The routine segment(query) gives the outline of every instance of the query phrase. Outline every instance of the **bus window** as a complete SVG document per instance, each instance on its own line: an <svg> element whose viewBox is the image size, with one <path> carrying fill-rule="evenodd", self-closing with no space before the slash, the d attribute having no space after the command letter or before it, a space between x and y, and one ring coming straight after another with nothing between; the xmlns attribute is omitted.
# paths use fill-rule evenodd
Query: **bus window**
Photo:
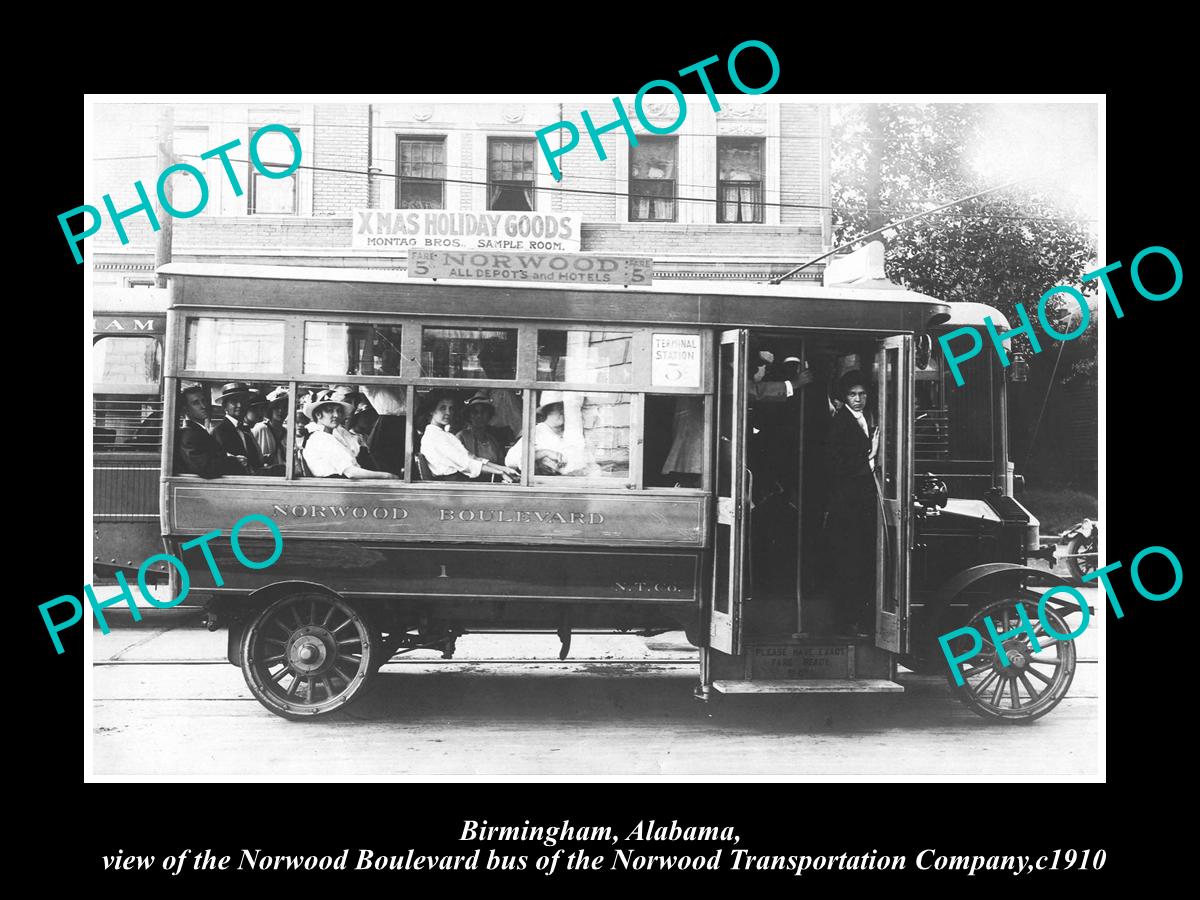
<svg viewBox="0 0 1200 900"><path fill-rule="evenodd" d="M539 329L537 341L537 380L544 382L561 382L583 384L627 385L633 382L632 348L633 334L598 331L552 330Z"/></svg>
<svg viewBox="0 0 1200 900"><path fill-rule="evenodd" d="M295 477L367 479L401 478L404 464L407 417L407 387L403 385L299 385L292 426L297 434L294 468Z"/></svg>
<svg viewBox="0 0 1200 900"><path fill-rule="evenodd" d="M196 317L187 320L185 363L185 370L207 370L215 372L254 373L282 372L284 368L285 323L280 320L263 320Z"/></svg>
<svg viewBox="0 0 1200 900"><path fill-rule="evenodd" d="M205 478L233 475L245 475L281 477L285 474L287 421L290 405L286 387L271 383L183 382L176 404L178 418L173 467L175 475L196 475Z"/></svg>
<svg viewBox="0 0 1200 900"><path fill-rule="evenodd" d="M162 357L161 340L156 336L103 336L93 344L93 382L99 386L110 384L132 384L155 385L161 380Z"/></svg>
<svg viewBox="0 0 1200 900"><path fill-rule="evenodd" d="M537 422L534 431L535 476L565 476L628 483L630 475L631 417L634 395L621 393L603 393L544 390L537 392ZM519 441L508 453L505 462L515 468L524 464L524 441Z"/></svg>
<svg viewBox="0 0 1200 900"><path fill-rule="evenodd" d="M704 466L705 444L704 395L645 395L643 449L643 479L645 487L667 487L700 488Z"/></svg>
<svg viewBox="0 0 1200 900"><path fill-rule="evenodd" d="M924 370L917 369L915 385L914 459L919 462L933 462L941 460L970 461L990 461L992 457L992 358L982 353L959 364L964 384L957 387L952 375L947 372L940 346L935 342L931 359Z"/></svg>
<svg viewBox="0 0 1200 900"><path fill-rule="evenodd" d="M159 337L148 335L128 336L109 335L98 338L93 345L93 447L95 451L134 451L155 454L161 447L162 402L159 393L162 364L162 345Z"/></svg>
<svg viewBox="0 0 1200 900"><path fill-rule="evenodd" d="M424 327L422 331L421 354L421 369L423 377L440 378L466 378L514 380L516 376L517 342L517 329Z"/></svg>
<svg viewBox="0 0 1200 900"><path fill-rule="evenodd" d="M305 323L303 357L303 369L304 373L399 376L400 375L402 326L309 321Z"/></svg>
<svg viewBox="0 0 1200 900"><path fill-rule="evenodd" d="M521 416L521 392L502 389L433 389L420 389L416 394L417 415L414 424L413 479L420 481L441 480L503 483L501 475L484 471L482 462L502 466L509 449L517 443ZM432 435L432 429L439 429L442 434Z"/></svg>

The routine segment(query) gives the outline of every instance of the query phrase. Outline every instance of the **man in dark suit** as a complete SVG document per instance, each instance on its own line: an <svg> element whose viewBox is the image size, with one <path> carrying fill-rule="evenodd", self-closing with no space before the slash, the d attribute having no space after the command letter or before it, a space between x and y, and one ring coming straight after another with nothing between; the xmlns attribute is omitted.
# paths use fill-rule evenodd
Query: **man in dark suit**
<svg viewBox="0 0 1200 900"><path fill-rule="evenodd" d="M255 393L243 382L226 383L215 402L223 408L224 416L212 427L212 435L228 455L237 458L243 458L246 462L249 474L266 474L260 450L249 426L242 418Z"/></svg>
<svg viewBox="0 0 1200 900"><path fill-rule="evenodd" d="M871 633L873 626L877 496L874 466L877 435L865 416L868 393L865 379L859 371L850 371L840 379L838 392L843 405L835 412L826 437L824 458L829 484L825 532L832 591L836 605L835 619L840 630L855 633Z"/></svg>
<svg viewBox="0 0 1200 900"><path fill-rule="evenodd" d="M208 408L206 395L208 390L200 385L184 389L180 396L180 405L187 417L177 436L175 447L175 474L195 474L207 479L229 474L246 474L247 470L244 464L234 457L229 455L205 427Z"/></svg>

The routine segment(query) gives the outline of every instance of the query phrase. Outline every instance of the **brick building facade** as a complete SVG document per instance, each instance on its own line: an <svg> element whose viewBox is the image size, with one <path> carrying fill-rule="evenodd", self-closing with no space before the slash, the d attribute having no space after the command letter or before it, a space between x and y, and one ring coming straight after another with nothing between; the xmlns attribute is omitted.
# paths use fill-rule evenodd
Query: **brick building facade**
<svg viewBox="0 0 1200 900"><path fill-rule="evenodd" d="M586 103L180 104L102 104L95 107L94 150L95 196L85 200L102 209L101 195L109 192L118 211L138 203L133 183L139 178L152 199L160 167L155 153L159 129L172 132L175 156L200 168L210 192L206 208L194 217L174 220L172 259L183 261L406 269L406 250L369 251L352 248L352 209L417 207L467 212L528 207L536 212L577 214L581 222L581 250L654 257L656 277L763 279L816 256L831 246L828 108L741 95L721 96L719 113L701 96L689 96L683 126L665 138L646 131L630 102L625 109L640 139L635 150L621 127L600 136L608 159L600 161L580 117L585 108L598 128L617 119L611 100ZM96 285L139 286L153 281L155 235L144 212L123 220L130 242L122 246L109 217L92 239ZM302 168L285 180L264 179L247 160L250 134L267 123L290 127L302 150ZM561 120L573 121L582 133L577 147L557 158L563 178L556 182L534 138L536 130ZM199 202L199 187L189 174L172 176L176 208L185 209ZM651 124L661 128L679 118L674 99L653 103L648 95L643 111ZM228 153L242 192L236 193L219 159L199 160L200 153L235 140L242 143ZM286 136L276 134L258 146L265 162L290 162ZM817 265L801 274L819 280Z"/></svg>

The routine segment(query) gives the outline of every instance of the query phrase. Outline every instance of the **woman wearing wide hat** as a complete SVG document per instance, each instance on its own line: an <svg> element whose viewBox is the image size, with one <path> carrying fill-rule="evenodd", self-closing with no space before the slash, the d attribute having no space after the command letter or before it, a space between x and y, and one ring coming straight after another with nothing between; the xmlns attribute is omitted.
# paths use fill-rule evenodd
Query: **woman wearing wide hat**
<svg viewBox="0 0 1200 900"><path fill-rule="evenodd" d="M567 442L565 438L565 416L564 397L562 391L546 390L541 392L536 413L537 421L534 431L535 473L545 475L566 474L569 466ZM508 450L505 460L506 465L519 469L523 462L524 454L524 439L522 438Z"/></svg>
<svg viewBox="0 0 1200 900"><path fill-rule="evenodd" d="M308 401L303 408L303 414L314 426L301 452L305 463L313 477L331 477L340 476L352 479L396 479L401 476L391 472L368 469L359 464L360 442L340 425L354 413L353 405L340 399L334 399L334 393L326 390Z"/></svg>
<svg viewBox="0 0 1200 900"><path fill-rule="evenodd" d="M471 454L494 463L503 463L505 446L490 426L495 413L494 404L486 391L479 391L468 400L466 405L467 425L454 435Z"/></svg>
<svg viewBox="0 0 1200 900"><path fill-rule="evenodd" d="M826 547L837 624L842 630L869 634L873 628L877 490L874 469L878 432L867 417L868 381L857 369L843 375L838 384L838 397L843 405L836 410L826 437L824 455L829 487L825 528Z"/></svg>

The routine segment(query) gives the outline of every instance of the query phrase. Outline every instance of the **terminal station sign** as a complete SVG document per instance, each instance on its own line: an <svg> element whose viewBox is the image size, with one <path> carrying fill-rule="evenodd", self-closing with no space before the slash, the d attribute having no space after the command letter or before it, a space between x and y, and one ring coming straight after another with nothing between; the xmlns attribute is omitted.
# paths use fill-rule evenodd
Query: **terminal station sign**
<svg viewBox="0 0 1200 900"><path fill-rule="evenodd" d="M414 249L409 252L409 277L518 281L532 281L577 284L635 285L644 286L652 283L653 259L586 254L501 252L483 250L449 251Z"/></svg>
<svg viewBox="0 0 1200 900"><path fill-rule="evenodd" d="M577 215L515 212L453 212L441 210L389 210L357 209L353 211L352 244L354 249L390 252L414 248L469 249L505 251L532 251L575 252L580 250L580 223Z"/></svg>

